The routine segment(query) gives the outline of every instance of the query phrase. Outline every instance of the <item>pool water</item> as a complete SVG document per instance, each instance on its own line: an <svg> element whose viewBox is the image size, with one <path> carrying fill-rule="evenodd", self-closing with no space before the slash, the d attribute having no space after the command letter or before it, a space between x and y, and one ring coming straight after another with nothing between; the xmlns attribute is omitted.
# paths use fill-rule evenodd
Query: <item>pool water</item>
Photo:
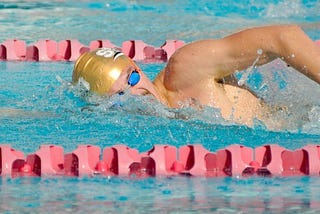
<svg viewBox="0 0 320 214"><path fill-rule="evenodd" d="M22 178L5 180L1 180L1 209L3 213L44 213L67 213L71 212L86 213L148 213L152 212L161 213L285 213L302 213L319 213L319 192L315 190L319 188L319 179L314 177L284 178L248 178L244 179L226 178L205 179L201 178L173 177L175 178L151 178L139 180L116 178L38 178L30 179Z"/></svg>
<svg viewBox="0 0 320 214"><path fill-rule="evenodd" d="M90 144L97 145L101 148L121 143L142 152L151 149L154 144L169 144L177 147L188 144L201 144L211 152L235 143L252 147L275 143L290 149L296 149L308 144L318 144L320 132L319 86L279 62L254 69L250 72L247 82L258 94L270 103L285 104L290 107L290 113L274 115L288 121L284 129L270 131L257 121L254 129L224 121L217 110L206 108L200 112L193 109L173 110L165 107L145 97L126 96L116 96L109 100L102 100L94 96L83 98L79 87L70 85L73 62L7 62L1 61L0 69L0 143L10 143L14 148L27 154L36 151L41 144L54 144L63 146L65 152L70 152L80 144ZM107 39L119 46L125 40L138 39L155 46L161 46L166 39L178 39L187 42L204 38L218 38L245 27L264 24L287 23L298 23L312 39L319 39L320 25L318 13L320 5L318 1L228 1L122 1L66 1L10 1L0 3L1 17L0 42L10 38L17 38L25 41L29 44L43 38L57 40L75 38L87 45L94 39ZM74 212L85 213L131 212L146 213L153 211L163 213L197 212L229 213L320 212L319 177L257 178L214 178L162 177L142 179L130 179L118 177L96 177L72 178L62 177L24 178L2 178L0 188L0 209L2 213ZM164 63L147 64L140 62L141 67L151 79L164 67ZM242 76L243 72L236 75Z"/></svg>

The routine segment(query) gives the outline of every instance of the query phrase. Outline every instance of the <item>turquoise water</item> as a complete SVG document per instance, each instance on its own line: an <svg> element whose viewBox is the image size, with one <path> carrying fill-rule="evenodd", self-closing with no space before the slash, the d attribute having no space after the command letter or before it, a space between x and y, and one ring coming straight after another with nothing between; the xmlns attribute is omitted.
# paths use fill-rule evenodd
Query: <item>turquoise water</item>
<svg viewBox="0 0 320 214"><path fill-rule="evenodd" d="M133 180L117 178L106 179L102 178L38 178L32 179L20 178L1 181L1 207L2 213L36 213L69 213L73 212L82 213L148 213L152 212L161 213L274 213L318 213L320 208L319 199L319 179L310 177L272 179L268 178L254 178L240 179L228 178L222 179L218 178L214 179L176 177L172 178L151 178L139 180Z"/></svg>
<svg viewBox="0 0 320 214"><path fill-rule="evenodd" d="M70 152L80 144L94 144L102 148L119 143L123 143L142 152L151 149L153 144L169 144L177 147L191 143L200 143L211 152L235 143L255 147L266 144L276 143L290 149L295 149L311 143L318 145L320 132L319 86L313 83L280 63L275 63L254 70L251 74L248 82L256 92L270 103L285 104L291 106L289 115L276 115L289 122L283 130L270 131L257 123L254 129L225 122L214 109L205 109L199 112L192 109L176 110L168 109L145 98L129 96L115 97L110 100L101 100L95 96L85 100L80 97L79 88L70 85L73 62L0 62L0 143L10 143L14 148L27 154L36 151L40 145L46 143L62 145L66 152ZM43 38L48 38L58 41L63 39L76 38L85 44L96 39L109 39L120 47L123 40L140 39L151 45L160 46L167 39L179 39L187 42L203 38L217 38L248 26L279 23L298 23L314 39L318 39L320 30L319 5L318 1L242 1L153 1L103 1L59 2L52 1L14 2L0 3L0 41L10 38L20 38L29 44ZM141 213L153 211L164 213L191 212L236 213L241 211L245 212L269 213L316 212L320 210L320 196L317 190L320 184L319 177L265 178L188 178L184 177L139 179L135 180L115 177L73 178L2 178L0 188L0 209L2 213L57 212L102 213L100 212ZM140 63L141 67L151 79L165 66L163 63L155 64ZM114 107L113 103L122 103L122 107Z"/></svg>

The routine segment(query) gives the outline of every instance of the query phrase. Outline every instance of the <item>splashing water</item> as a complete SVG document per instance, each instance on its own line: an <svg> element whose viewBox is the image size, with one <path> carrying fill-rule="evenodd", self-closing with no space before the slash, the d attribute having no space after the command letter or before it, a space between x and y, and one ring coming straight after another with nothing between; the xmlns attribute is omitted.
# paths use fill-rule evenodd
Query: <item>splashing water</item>
<svg viewBox="0 0 320 214"><path fill-rule="evenodd" d="M227 121L221 116L220 109L200 105L191 99L180 103L180 108L169 108L163 105L150 96L138 96L127 93L120 95L116 94L110 97L98 96L88 91L88 88L81 82L75 86L65 82L63 90L71 90L77 98L86 101L81 107L81 112L90 112L98 115L114 113L118 115L124 115L129 114L138 116L143 115L152 116L163 119L174 119L190 121L201 121L208 124L217 124L227 126L238 125L231 121ZM254 68L262 53L262 50L257 50L258 56L251 67L244 72L239 81L242 84L252 84L250 81L255 75L263 73L263 81L258 85L256 84L253 88L272 105L279 106L272 113L269 123L274 125L274 127L279 127L277 124L282 120L282 127L273 131L289 131L294 133L299 132L305 132L320 133L314 128L319 126L320 114L319 109L315 103L311 104L318 98L307 99L301 103L302 100L292 99L292 94L297 94L299 98L304 92L298 89L305 86L285 86L283 89L279 84L280 79L287 82L287 75L282 71L273 71L269 65L264 66L261 70ZM259 127L264 126L262 121L255 120L255 127ZM298 73L295 70L290 72ZM267 72L262 70L266 68ZM307 86L308 89L313 86Z"/></svg>
<svg viewBox="0 0 320 214"><path fill-rule="evenodd" d="M253 71L257 64L260 58L263 53L263 50L262 49L258 49L257 52L258 56L257 57L251 66L244 71L241 73L243 73L239 80L238 81L238 85L242 86L247 82L250 75Z"/></svg>

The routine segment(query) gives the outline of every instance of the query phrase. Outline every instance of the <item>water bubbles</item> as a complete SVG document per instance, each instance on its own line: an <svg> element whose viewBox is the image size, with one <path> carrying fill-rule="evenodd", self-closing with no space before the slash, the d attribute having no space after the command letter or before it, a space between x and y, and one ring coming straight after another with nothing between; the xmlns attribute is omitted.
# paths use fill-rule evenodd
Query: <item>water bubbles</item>
<svg viewBox="0 0 320 214"><path fill-rule="evenodd" d="M263 54L263 50L262 49L258 49L257 52L258 55L262 55Z"/></svg>
<svg viewBox="0 0 320 214"><path fill-rule="evenodd" d="M81 77L79 79L79 83L84 86L87 90L90 90L90 85L86 80Z"/></svg>
<svg viewBox="0 0 320 214"><path fill-rule="evenodd" d="M243 86L246 82L247 80L244 78L240 78L238 81L238 85L241 86Z"/></svg>
<svg viewBox="0 0 320 214"><path fill-rule="evenodd" d="M311 122L320 123L320 106L314 106L308 113L308 117Z"/></svg>
<svg viewBox="0 0 320 214"><path fill-rule="evenodd" d="M243 70L243 75L241 77L238 81L238 84L239 86L243 86L247 81L251 73L252 73L254 68L256 68L256 66L259 60L261 55L263 54L263 50L262 49L258 49L257 52L258 56L257 57L253 63L249 68L244 71Z"/></svg>
<svg viewBox="0 0 320 214"><path fill-rule="evenodd" d="M272 4L272 3L267 5L265 13L266 13L266 17L278 18L280 17L285 18L294 17L298 18L299 17L304 17L308 15L315 14L315 10L312 9L312 6L311 8L305 7L301 1L302 0L288 0L286 1L280 1L276 3Z"/></svg>
<svg viewBox="0 0 320 214"><path fill-rule="evenodd" d="M313 106L309 112L308 113L308 119L309 121L305 124L303 126L303 131L309 133L315 134L319 134L320 122L320 106Z"/></svg>

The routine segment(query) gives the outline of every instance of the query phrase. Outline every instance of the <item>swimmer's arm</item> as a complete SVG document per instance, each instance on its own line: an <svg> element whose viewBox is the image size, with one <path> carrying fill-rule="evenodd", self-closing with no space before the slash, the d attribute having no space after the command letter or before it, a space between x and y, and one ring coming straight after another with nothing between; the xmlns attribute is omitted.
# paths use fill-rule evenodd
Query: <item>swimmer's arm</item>
<svg viewBox="0 0 320 214"><path fill-rule="evenodd" d="M224 71L219 73L221 78L228 76L236 71L241 71L252 65L254 61L259 57L256 65L261 65L269 62L279 57L300 72L320 84L320 49L297 25L287 25L285 26L271 26L248 29L228 36L220 40L221 51L219 53L219 59L221 59L218 66L219 70Z"/></svg>

